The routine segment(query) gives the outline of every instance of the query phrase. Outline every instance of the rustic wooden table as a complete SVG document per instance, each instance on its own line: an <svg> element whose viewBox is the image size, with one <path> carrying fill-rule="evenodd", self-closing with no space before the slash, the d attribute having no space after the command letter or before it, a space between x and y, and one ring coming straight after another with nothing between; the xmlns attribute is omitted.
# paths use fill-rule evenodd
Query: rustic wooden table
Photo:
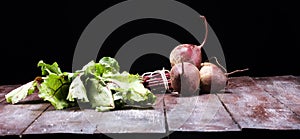
<svg viewBox="0 0 300 139"><path fill-rule="evenodd" d="M69 108L62 110L55 110L49 103L41 101L36 95L31 95L18 104L8 104L5 100L4 95L20 85L0 85L0 138L7 138L58 137L72 137L119 138L168 138L187 137L191 138L208 137L228 137L232 138L249 137L278 137L276 136L300 138L300 77L288 75L286 76L264 77L230 77L225 93L211 94L203 94L193 97L175 97L168 94L157 94L157 100L153 109L133 109L104 112L97 112L92 109Z"/></svg>

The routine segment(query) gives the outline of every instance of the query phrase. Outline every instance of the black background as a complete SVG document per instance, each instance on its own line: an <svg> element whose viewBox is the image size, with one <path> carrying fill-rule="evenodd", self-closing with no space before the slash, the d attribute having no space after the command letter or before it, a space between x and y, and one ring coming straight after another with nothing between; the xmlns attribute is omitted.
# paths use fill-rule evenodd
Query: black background
<svg viewBox="0 0 300 139"><path fill-rule="evenodd" d="M258 1L241 2L193 1L179 1L189 6L195 10L200 14L206 16L208 22L216 34L224 51L228 72L237 69L249 68L250 70L246 72L233 75L234 76L240 76L244 75L253 76L300 75L299 57L299 26L297 4L286 1L282 2L262 3ZM57 62L63 71L72 71L72 64L73 54L78 40L83 30L93 18L106 9L122 1L109 0L93 1L85 1L32 1L28 2L22 1L1 4L1 52L0 56L1 64L1 69L0 84L16 84L28 82L35 78L35 76L41 75L40 69L36 67L38 60L43 60L47 63ZM99 57L104 56L110 56L127 41L138 35L151 32L166 34L182 43L196 43L189 33L173 24L157 20L139 20L123 25L111 34L106 41L104 45L114 46L106 50L99 52ZM168 60L155 56L146 56L137 60L131 72L139 72L150 71L168 65ZM158 59L159 63L155 64L154 59Z"/></svg>

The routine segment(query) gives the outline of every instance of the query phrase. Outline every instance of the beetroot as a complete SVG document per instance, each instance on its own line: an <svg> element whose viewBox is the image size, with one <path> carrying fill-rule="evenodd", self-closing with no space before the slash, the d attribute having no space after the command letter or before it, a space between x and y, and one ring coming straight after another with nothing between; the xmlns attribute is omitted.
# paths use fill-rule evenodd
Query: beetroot
<svg viewBox="0 0 300 139"><path fill-rule="evenodd" d="M227 82L227 77L223 71L218 67L214 64L207 62L205 62L201 64L201 68L199 72L201 76L200 80L201 86L200 85L201 91L202 92L214 92L219 91L225 87Z"/></svg>
<svg viewBox="0 0 300 139"><path fill-rule="evenodd" d="M201 65L202 59L201 48L203 47L207 39L208 30L206 18L203 16L200 17L204 19L205 27L206 31L204 40L203 41L200 46L195 45L191 44L181 44L175 47L171 52L169 57L171 65L172 66L173 66L178 63L184 62L188 62L194 64L199 70Z"/></svg>
<svg viewBox="0 0 300 139"><path fill-rule="evenodd" d="M200 74L198 68L194 65L190 63L186 62L181 62L183 63L178 63L174 65L171 69L170 74L170 81L174 92L178 92L181 96L186 96L197 95L197 92L199 92L200 82Z"/></svg>
<svg viewBox="0 0 300 139"><path fill-rule="evenodd" d="M228 73L213 63L205 62L201 64L201 68L199 72L200 74L200 85L201 92L208 93L208 92L213 93L221 92L226 87L229 75L237 72L241 72L249 69L240 70L236 70L232 72Z"/></svg>

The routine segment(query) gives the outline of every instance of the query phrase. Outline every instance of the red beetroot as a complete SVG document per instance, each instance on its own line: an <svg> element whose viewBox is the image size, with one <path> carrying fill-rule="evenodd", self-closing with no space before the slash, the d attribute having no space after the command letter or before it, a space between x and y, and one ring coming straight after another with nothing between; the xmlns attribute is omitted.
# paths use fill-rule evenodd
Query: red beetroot
<svg viewBox="0 0 300 139"><path fill-rule="evenodd" d="M221 92L225 88L227 84L228 79L228 75L238 72L241 72L249 69L240 70L236 70L232 72L228 73L216 65L212 63L206 62L205 62L201 64L201 68L199 72L200 74L200 86L201 92L208 93L208 92L213 93Z"/></svg>
<svg viewBox="0 0 300 139"><path fill-rule="evenodd" d="M207 39L208 30L206 18L203 16L200 17L203 18L205 24L206 34L205 32L205 37L203 41L200 46L195 45L191 44L181 44L175 47L171 52L169 57L172 68L175 64L183 62L188 62L194 64L199 70L201 65L202 59L201 48L203 47Z"/></svg>
<svg viewBox="0 0 300 139"><path fill-rule="evenodd" d="M186 62L181 62L183 63L179 63L175 64L171 69L170 74L171 87L172 86L174 92L178 92L180 95L185 96L197 95L197 92L199 92L200 82L200 74L198 68L194 65L190 63Z"/></svg>

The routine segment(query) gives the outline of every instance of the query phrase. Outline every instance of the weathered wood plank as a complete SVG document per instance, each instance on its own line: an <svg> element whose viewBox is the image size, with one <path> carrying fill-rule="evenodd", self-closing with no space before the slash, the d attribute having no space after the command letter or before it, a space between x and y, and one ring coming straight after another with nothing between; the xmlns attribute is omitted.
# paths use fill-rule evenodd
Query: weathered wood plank
<svg viewBox="0 0 300 139"><path fill-rule="evenodd" d="M35 122L28 127L23 134L23 135L34 134L41 134L62 133L68 133L89 134L93 134L96 129L96 127L91 124L87 119L85 113L85 111L83 111L76 107L77 108L70 108L62 110L57 110L52 106L50 106L39 118L35 120Z"/></svg>
<svg viewBox="0 0 300 139"><path fill-rule="evenodd" d="M262 88L275 98L277 99L286 106L298 115L300 116L300 77L293 76L291 75L286 75L288 76L284 76L264 77L258 77L254 78L254 81Z"/></svg>
<svg viewBox="0 0 300 139"><path fill-rule="evenodd" d="M93 109L84 109L74 108L62 110L55 110L52 106L46 111L30 126L27 129L22 135L43 134L69 133L84 134L95 134L106 133L106 134L117 133L166 133L164 124L163 107L163 99L159 95L154 109L148 110L121 110L106 112L97 112ZM112 136L120 136L118 135L109 135Z"/></svg>
<svg viewBox="0 0 300 139"><path fill-rule="evenodd" d="M300 104L287 104L287 108L288 107L295 113L300 116Z"/></svg>
<svg viewBox="0 0 300 139"><path fill-rule="evenodd" d="M259 86L256 83L252 78L248 77L236 77L229 80L229 84L227 90L232 93L226 94L217 94L220 98L231 114L235 120L241 127L243 129L271 129L275 130L292 129L300 129L300 118L294 113L284 105L265 91Z"/></svg>
<svg viewBox="0 0 300 139"><path fill-rule="evenodd" d="M300 128L300 121L299 117L294 114L293 112L288 109L284 107L279 107L275 108L270 104L268 105L264 104L260 104L262 105L258 105L251 107L242 107L231 105L227 106L230 111L234 112L236 112L232 114L234 118L239 124L243 129L261 129L280 130L299 130ZM240 110L243 109L243 111Z"/></svg>
<svg viewBox="0 0 300 139"><path fill-rule="evenodd" d="M92 121L98 125L96 133L164 133L166 132L164 124L165 124L164 118L162 113L158 111L148 110L117 110L119 111L108 112L102 113L100 114L96 112L89 112L90 116L94 118L92 119L91 117L91 121Z"/></svg>
<svg viewBox="0 0 300 139"><path fill-rule="evenodd" d="M95 133L144 133L149 134L153 133L164 134L166 133L165 125L165 121L163 107L163 94L156 94L157 98L155 105L153 109L135 109L121 110L106 112L100 112L90 111L86 113L90 118L89 119L91 122L97 125L97 129Z"/></svg>
<svg viewBox="0 0 300 139"><path fill-rule="evenodd" d="M42 104L29 104L11 105L13 104L0 105L0 136L11 135L19 135L45 110L49 105L50 104L44 103Z"/></svg>
<svg viewBox="0 0 300 139"><path fill-rule="evenodd" d="M276 76L274 77L260 77L254 78L255 82L262 88L274 97L284 104L288 105L289 104L300 104L300 84L295 76Z"/></svg>
<svg viewBox="0 0 300 139"><path fill-rule="evenodd" d="M240 131L238 126L232 119L221 103L218 98L215 94L207 94L203 95L190 97L175 97L170 95L166 95L164 101L165 101L166 113L167 118L168 128L170 132L183 131L199 132L220 131Z"/></svg>
<svg viewBox="0 0 300 139"><path fill-rule="evenodd" d="M20 130L17 134L19 135L23 131L24 131L23 135L43 134L60 133L77 133L81 134L116 133L160 133L166 134L164 115L163 108L163 96L158 94L156 104L154 105L154 109L149 109L121 110L106 112L97 112L93 109L84 109L84 110L73 108L61 110L55 110L53 106L52 106L46 111L37 119L25 130L25 129ZM24 106L23 109L27 110L25 106L32 102L41 101L36 92L34 94L29 96L25 99L19 102L20 106ZM10 104L3 102L3 106L9 106ZM3 111L10 112L8 109ZM50 104L47 103L49 107ZM98 127L96 130L96 126Z"/></svg>

